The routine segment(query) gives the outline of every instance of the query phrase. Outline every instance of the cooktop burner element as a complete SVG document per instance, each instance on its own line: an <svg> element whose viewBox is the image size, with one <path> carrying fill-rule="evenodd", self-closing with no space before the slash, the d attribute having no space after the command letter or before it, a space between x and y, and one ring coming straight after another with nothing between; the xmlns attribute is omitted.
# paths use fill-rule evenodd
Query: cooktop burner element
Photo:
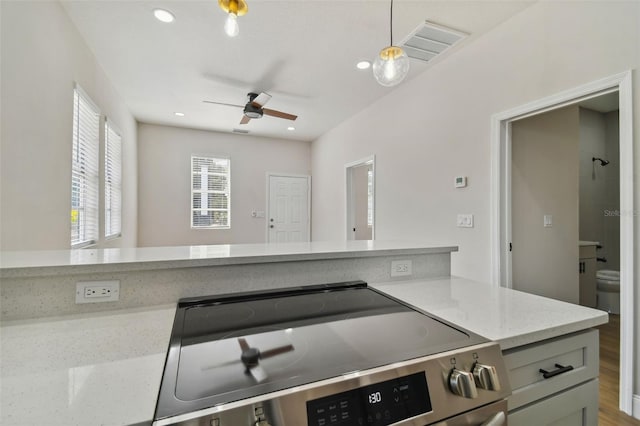
<svg viewBox="0 0 640 426"><path fill-rule="evenodd" d="M363 282L355 282L262 292L245 293L179 300L156 413L156 424L171 424L183 418L192 418L195 413L221 409L228 406L319 383L328 379L359 375L364 371L381 368L415 359L484 343L485 339L418 311L368 287ZM424 372L411 379L405 383L421 383L426 380ZM417 394L429 394L426 385L415 385ZM426 405L415 403L410 410L425 411ZM339 426L349 426L353 423L343 422ZM376 426L385 424L383 417Z"/></svg>

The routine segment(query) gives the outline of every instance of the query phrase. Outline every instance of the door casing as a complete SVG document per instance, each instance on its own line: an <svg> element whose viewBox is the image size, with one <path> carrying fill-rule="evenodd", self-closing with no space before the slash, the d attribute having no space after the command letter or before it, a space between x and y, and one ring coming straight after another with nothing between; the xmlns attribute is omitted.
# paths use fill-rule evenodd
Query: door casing
<svg viewBox="0 0 640 426"><path fill-rule="evenodd" d="M353 178L352 173L354 168L367 165L371 165L373 175L372 188L372 203L373 207L372 220L372 240L375 240L376 208L376 197L375 193L376 183L376 177L375 154L346 164L345 165L345 231L346 240L355 240L354 232L352 230L355 223L355 212L353 184Z"/></svg>
<svg viewBox="0 0 640 426"><path fill-rule="evenodd" d="M621 255L620 264L621 280L620 284L621 314L620 347L620 381L619 406L621 411L633 416L634 344L634 247L633 243L634 229L633 139L632 84L632 71L626 71L493 115L491 121L491 235L492 283L496 286L512 287L510 247L511 235L511 122L573 104L591 98L615 91L619 92L620 136L620 251Z"/></svg>

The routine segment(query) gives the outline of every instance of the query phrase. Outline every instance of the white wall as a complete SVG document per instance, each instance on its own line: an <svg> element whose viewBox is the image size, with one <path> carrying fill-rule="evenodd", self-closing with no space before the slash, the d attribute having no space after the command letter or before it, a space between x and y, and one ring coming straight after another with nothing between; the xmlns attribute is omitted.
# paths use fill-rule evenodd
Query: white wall
<svg viewBox="0 0 640 426"><path fill-rule="evenodd" d="M572 303L579 303L578 249L579 229L579 142L580 137L579 110L578 106L571 106L517 121L512 124L512 244L513 288L519 290ZM544 215L552 215L552 227L544 227Z"/></svg>
<svg viewBox="0 0 640 426"><path fill-rule="evenodd" d="M267 172L310 175L310 143L304 142L279 140L242 135L179 128L141 123L138 127L139 188L138 193L139 213L138 246L159 246L266 242L266 218L253 218L252 211L266 211L266 195L267 187L266 176ZM231 229L225 230L191 229L190 224L190 160L192 154L199 155L222 156L231 158Z"/></svg>
<svg viewBox="0 0 640 426"><path fill-rule="evenodd" d="M634 178L636 207L640 200L640 182L637 171L640 164L640 1L618 2L556 1L536 3L414 79L404 83L382 99L314 141L312 146L314 203L313 208L313 239L339 239L345 222L343 168L345 163L376 154L376 239L431 239L460 245L460 252L452 256L452 274L489 282L490 278L490 120L492 115L625 70L633 69L634 136L636 173ZM640 215L635 215L635 276L640 278ZM471 229L455 228L456 213L474 213L476 226ZM468 175L468 188L460 190L452 188L455 175ZM640 394L640 359L636 357L636 393ZM636 284L636 312L640 312L640 293ZM636 316L636 330L640 330L640 316ZM640 353L640 339L636 339L636 350Z"/></svg>
<svg viewBox="0 0 640 426"><path fill-rule="evenodd" d="M1 63L1 161L0 174L1 250L69 249L70 244L71 156L74 81L79 83L106 116L120 128L123 138L123 238L100 243L97 247L132 247L136 245L137 188L136 123L79 34L57 1L36 2L28 1L13 2L1 1Z"/></svg>

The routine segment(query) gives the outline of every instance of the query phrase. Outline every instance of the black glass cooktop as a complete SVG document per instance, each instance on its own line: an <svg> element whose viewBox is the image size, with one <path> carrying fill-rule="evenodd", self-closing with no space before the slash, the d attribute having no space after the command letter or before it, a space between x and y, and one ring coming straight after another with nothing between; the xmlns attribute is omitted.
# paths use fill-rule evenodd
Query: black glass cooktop
<svg viewBox="0 0 640 426"><path fill-rule="evenodd" d="M157 419L190 412L348 373L459 348L479 343L482 339L415 310L368 287L364 282L315 286L265 292L244 293L181 300L178 305L156 415Z"/></svg>

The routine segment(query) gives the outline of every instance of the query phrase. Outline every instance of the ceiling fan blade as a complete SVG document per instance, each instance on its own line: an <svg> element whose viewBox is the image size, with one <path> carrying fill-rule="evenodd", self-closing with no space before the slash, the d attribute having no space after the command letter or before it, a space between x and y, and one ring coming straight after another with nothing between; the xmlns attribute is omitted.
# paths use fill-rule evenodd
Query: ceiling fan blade
<svg viewBox="0 0 640 426"><path fill-rule="evenodd" d="M239 124L243 125L244 124L248 124L251 119L248 116L244 115L243 116Z"/></svg>
<svg viewBox="0 0 640 426"><path fill-rule="evenodd" d="M245 351L249 349L250 348L245 338L240 337L239 339L238 337L238 342L242 351Z"/></svg>
<svg viewBox="0 0 640 426"><path fill-rule="evenodd" d="M262 92L257 97L253 99L252 103L253 105L258 107L262 107L270 100L272 96L266 93Z"/></svg>
<svg viewBox="0 0 640 426"><path fill-rule="evenodd" d="M295 349L293 345L289 344L284 346L278 347L271 349L263 351L260 351L260 358L263 359L271 357L292 351L296 350Z"/></svg>
<svg viewBox="0 0 640 426"><path fill-rule="evenodd" d="M263 108L263 113L270 116L291 120L295 120L297 119L297 115L290 114L275 110Z"/></svg>
<svg viewBox="0 0 640 426"><path fill-rule="evenodd" d="M256 366L249 369L249 371L257 382L261 382L265 380L268 376L265 370L259 365Z"/></svg>
<svg viewBox="0 0 640 426"><path fill-rule="evenodd" d="M207 100L203 100L204 103L207 103L220 105L233 107L244 108L244 106L243 105L239 105L226 103L211 101Z"/></svg>

